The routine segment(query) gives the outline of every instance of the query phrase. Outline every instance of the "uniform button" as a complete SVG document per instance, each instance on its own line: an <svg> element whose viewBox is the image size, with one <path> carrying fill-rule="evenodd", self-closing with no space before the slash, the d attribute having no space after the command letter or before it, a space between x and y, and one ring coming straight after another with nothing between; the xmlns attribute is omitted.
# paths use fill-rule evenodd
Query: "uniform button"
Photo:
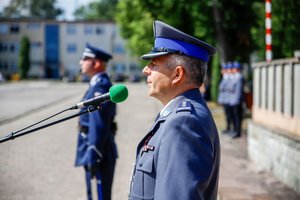
<svg viewBox="0 0 300 200"><path fill-rule="evenodd" d="M141 161L139 164L140 168L143 164Z"/></svg>

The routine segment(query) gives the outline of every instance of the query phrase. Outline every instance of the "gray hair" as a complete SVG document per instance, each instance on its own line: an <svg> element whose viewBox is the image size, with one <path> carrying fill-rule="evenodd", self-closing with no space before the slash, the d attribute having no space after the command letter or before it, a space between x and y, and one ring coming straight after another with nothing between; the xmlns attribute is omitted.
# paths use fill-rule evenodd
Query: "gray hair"
<svg viewBox="0 0 300 200"><path fill-rule="evenodd" d="M207 69L207 62L191 57L186 56L177 54L170 54L168 59L169 61L166 66L166 67L171 70L176 68L175 67L180 65L181 66L185 69L187 76L187 80L191 83L195 84L200 87L204 81Z"/></svg>

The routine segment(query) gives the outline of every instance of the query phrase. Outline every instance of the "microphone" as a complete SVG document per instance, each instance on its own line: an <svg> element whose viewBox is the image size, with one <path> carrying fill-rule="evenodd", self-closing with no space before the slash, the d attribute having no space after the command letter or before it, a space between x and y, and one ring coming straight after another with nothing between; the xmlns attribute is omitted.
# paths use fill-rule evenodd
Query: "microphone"
<svg viewBox="0 0 300 200"><path fill-rule="evenodd" d="M112 101L114 103L118 103L122 102L127 99L128 95L128 90L126 86L122 84L118 84L113 86L109 89L109 92L95 97L82 102L78 103L74 106L69 109L75 109L82 108L88 106L95 105L99 105L103 103L108 101Z"/></svg>

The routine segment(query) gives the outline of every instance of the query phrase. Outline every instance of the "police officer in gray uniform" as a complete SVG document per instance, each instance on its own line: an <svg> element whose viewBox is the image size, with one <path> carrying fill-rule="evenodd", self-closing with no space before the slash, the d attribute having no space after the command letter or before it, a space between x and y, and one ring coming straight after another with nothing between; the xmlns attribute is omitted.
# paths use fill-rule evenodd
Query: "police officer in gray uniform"
<svg viewBox="0 0 300 200"><path fill-rule="evenodd" d="M237 138L241 136L241 128L243 116L243 107L242 107L244 99L243 86L244 88L244 79L241 73L240 74L241 65L239 62L235 61L232 66L232 71L229 89L230 94L229 95L229 103L230 111L233 123L234 130L232 134L231 133L232 138Z"/></svg>
<svg viewBox="0 0 300 200"><path fill-rule="evenodd" d="M230 70L231 70L229 65L224 63L222 66L221 72L222 74L222 78L219 85L218 103L222 105L224 110L226 121L226 129L221 132L225 134L230 134L232 129L232 119L230 111L229 100L229 95L230 77Z"/></svg>
<svg viewBox="0 0 300 200"><path fill-rule="evenodd" d="M130 187L129 200L153 199L158 200L201 200L206 199L213 200L217 199L220 158L220 146L218 134L213 118L199 90L205 76L209 57L215 53L215 48L208 44L198 39L184 33L160 21L154 21L154 29L155 43L151 52L142 56L142 59L150 60L149 64L143 68L143 72L147 77L147 81L149 88L149 95L159 100L165 106L158 115L155 122L146 135L141 141L137 148L136 160L133 171Z"/></svg>
<svg viewBox="0 0 300 200"><path fill-rule="evenodd" d="M101 109L91 113L80 115L79 122L79 130L75 166L81 166L85 169L88 200L92 200L91 180L94 176L97 180L98 200L111 200L111 191L115 166L117 155L117 150L114 138L115 126L114 120L116 112L116 105L110 101L105 103L101 104ZM80 62L81 66L81 72L90 78L90 82L89 87L82 100L83 101L108 92L112 84L106 71L107 63L112 57L111 55L100 49L87 44L85 48ZM88 109L89 108L82 108L81 111Z"/></svg>

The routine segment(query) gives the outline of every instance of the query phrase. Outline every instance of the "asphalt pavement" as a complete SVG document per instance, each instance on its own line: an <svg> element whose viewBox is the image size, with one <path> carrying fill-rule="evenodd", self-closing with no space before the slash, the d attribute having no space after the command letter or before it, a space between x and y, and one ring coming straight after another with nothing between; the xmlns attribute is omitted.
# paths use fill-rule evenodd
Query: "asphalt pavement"
<svg viewBox="0 0 300 200"><path fill-rule="evenodd" d="M74 163L77 134L77 119L75 118L4 143L0 143L0 200L59 200L63 199L82 200L86 199L83 168L75 168ZM0 85L0 137L22 128L56 113L79 102L87 87L87 83L67 83L40 81L38 82L24 82L4 84ZM273 200L286 199L293 200L300 199L299 195L283 185L271 174L258 169L254 164L248 160L246 149L247 142L245 132L242 138L234 140L224 135L220 135L222 152L222 159L219 189L219 200ZM160 103L147 95L147 85L143 83L125 83L129 91L129 96L126 101L118 104L118 113L117 117L118 129L116 140L119 153L113 187L113 200L120 200L127 199L130 177L134 160L136 147L139 141L151 126L156 115L162 107ZM220 106L213 104L209 104L220 131L224 126L224 115ZM76 113L68 111L56 119ZM248 124L245 119L244 128Z"/></svg>

